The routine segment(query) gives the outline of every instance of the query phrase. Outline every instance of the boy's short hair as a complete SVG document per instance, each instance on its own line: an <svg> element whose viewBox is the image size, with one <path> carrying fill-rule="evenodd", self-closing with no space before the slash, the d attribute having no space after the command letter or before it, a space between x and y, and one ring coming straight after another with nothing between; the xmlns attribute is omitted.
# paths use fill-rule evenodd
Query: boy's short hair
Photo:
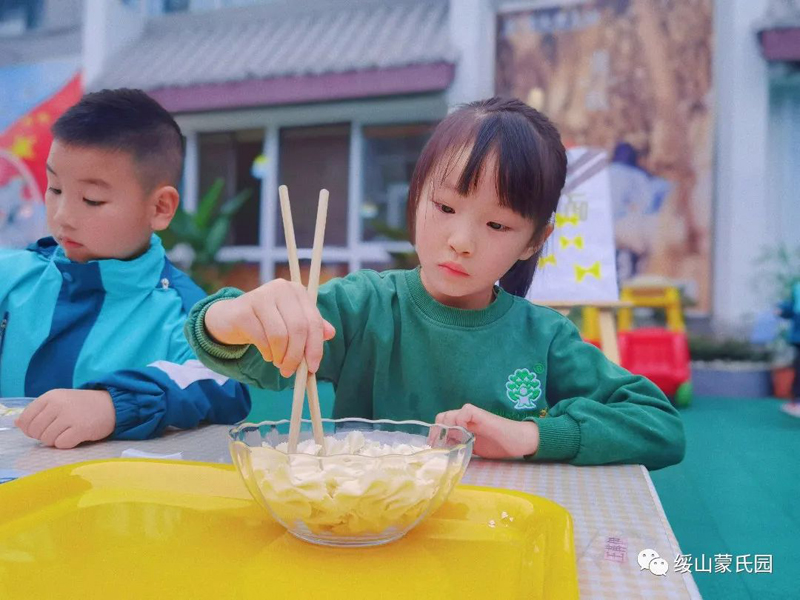
<svg viewBox="0 0 800 600"><path fill-rule="evenodd" d="M184 155L184 139L179 127L169 112L142 90L124 89L104 90L88 94L64 113L51 127L54 138L68 145L102 148L107 150L128 152L133 158L143 186L147 192L162 184L178 187L181 177Z"/></svg>

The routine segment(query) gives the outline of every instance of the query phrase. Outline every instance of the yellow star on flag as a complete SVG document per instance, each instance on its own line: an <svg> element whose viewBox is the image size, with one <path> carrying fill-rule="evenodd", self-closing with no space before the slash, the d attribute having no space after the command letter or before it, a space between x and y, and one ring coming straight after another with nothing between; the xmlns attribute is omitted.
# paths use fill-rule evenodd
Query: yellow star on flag
<svg viewBox="0 0 800 600"><path fill-rule="evenodd" d="M38 122L43 124L45 123L49 123L51 120L51 116L46 112L41 112L36 115Z"/></svg>
<svg viewBox="0 0 800 600"><path fill-rule="evenodd" d="M35 141L35 138L31 136L19 136L15 137L10 149L11 153L22 159L34 159L33 145Z"/></svg>

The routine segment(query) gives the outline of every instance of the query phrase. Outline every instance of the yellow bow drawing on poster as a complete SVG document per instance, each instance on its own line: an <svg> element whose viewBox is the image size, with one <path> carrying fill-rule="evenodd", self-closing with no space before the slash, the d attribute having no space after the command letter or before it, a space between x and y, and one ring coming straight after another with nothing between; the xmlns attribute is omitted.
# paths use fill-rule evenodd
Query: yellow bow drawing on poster
<svg viewBox="0 0 800 600"><path fill-rule="evenodd" d="M584 242L583 237L579 235L571 239L565 236L560 237L559 240L561 249L566 249L571 246L577 249L584 249Z"/></svg>
<svg viewBox="0 0 800 600"><path fill-rule="evenodd" d="M556 267L556 260L555 255L551 254L546 256L539 258L538 263L538 267L541 268L549 264Z"/></svg>
<svg viewBox="0 0 800 600"><path fill-rule="evenodd" d="M583 267L579 265L575 265L576 281L580 284L586 276L590 275L594 276L598 281L601 277L601 263L597 261L589 267Z"/></svg>
<svg viewBox="0 0 800 600"><path fill-rule="evenodd" d="M563 227L568 224L575 226L577 226L579 222L579 218L577 214L569 217L557 214L555 216L556 223L556 227L559 228Z"/></svg>

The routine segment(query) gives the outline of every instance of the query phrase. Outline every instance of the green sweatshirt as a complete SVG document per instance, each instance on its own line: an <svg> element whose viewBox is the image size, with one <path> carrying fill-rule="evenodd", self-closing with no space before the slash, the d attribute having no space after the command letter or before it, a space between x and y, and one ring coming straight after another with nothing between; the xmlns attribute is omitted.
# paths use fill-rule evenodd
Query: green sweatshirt
<svg viewBox="0 0 800 600"><path fill-rule="evenodd" d="M652 469L678 463L684 455L685 440L682 422L676 410L653 383L609 362L597 348L582 341L573 323L555 311L535 305L498 288L495 300L483 310L464 310L441 305L426 292L418 269L407 271L358 271L320 286L317 305L323 317L336 328L336 336L326 343L317 379L331 381L336 391L334 416L433 421L439 412L459 408L468 402L509 419L536 421L540 434L540 447L531 460L568 462L578 465L640 463ZM211 339L204 327L204 313L213 302L243 293L228 287L194 305L185 327L186 336L200 360L212 369L243 382L276 391L291 386L294 378L284 379L273 365L264 361L255 346L224 346Z"/></svg>

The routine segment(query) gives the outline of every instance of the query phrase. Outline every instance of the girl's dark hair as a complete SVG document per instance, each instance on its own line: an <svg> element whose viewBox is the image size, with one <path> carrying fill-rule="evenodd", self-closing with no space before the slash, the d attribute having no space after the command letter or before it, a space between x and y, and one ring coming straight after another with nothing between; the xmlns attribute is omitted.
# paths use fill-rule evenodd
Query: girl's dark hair
<svg viewBox="0 0 800 600"><path fill-rule="evenodd" d="M557 207L566 176L567 164L566 152L557 129L546 116L519 100L496 97L463 105L447 116L437 127L424 148L415 168L410 185L407 209L407 221L412 244L415 238L415 222L416 212L425 184L431 176L440 176L441 161L447 161L443 173L449 171L463 152L469 149L470 153L457 184L458 193L465 195L476 189L488 158L495 158L498 196L501 204L535 223L534 243L539 243ZM529 289L541 253L541 248L526 261L517 261L500 280L501 287L509 293L524 297Z"/></svg>

